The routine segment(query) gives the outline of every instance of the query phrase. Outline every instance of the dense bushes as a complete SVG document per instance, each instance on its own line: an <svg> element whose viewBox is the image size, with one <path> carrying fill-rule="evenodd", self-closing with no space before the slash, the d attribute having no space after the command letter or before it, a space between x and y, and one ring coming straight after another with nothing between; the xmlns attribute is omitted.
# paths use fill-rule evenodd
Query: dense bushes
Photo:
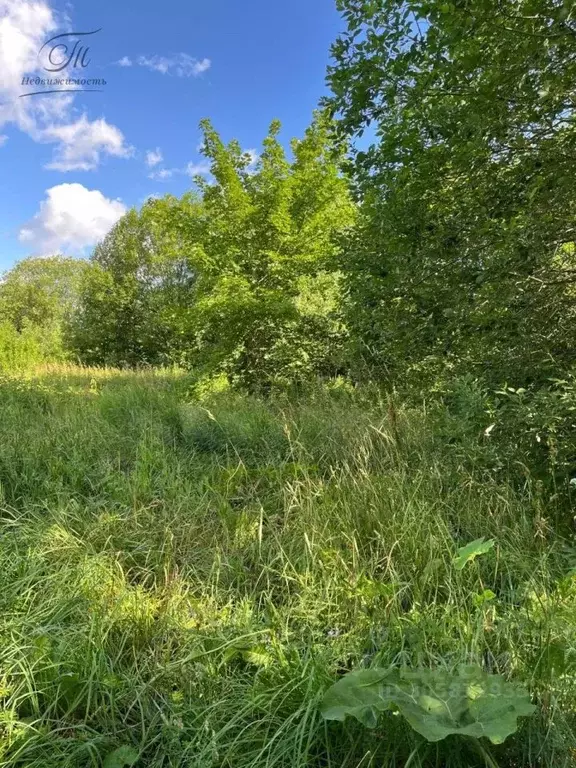
<svg viewBox="0 0 576 768"><path fill-rule="evenodd" d="M430 388L439 376L474 374L497 388L505 385L524 387L563 377L576 361L573 339L576 331L574 220L576 197L571 173L576 134L573 95L576 78L576 26L571 4L541 0L485 0L478 2L379 0L369 3L341 0L348 28L334 47L330 81L334 95L331 104L343 136L352 141L368 129L374 139L350 158L349 171L361 209L359 229L347 245L344 259L348 304L347 320L353 336L356 363L378 379Z"/></svg>
<svg viewBox="0 0 576 768"><path fill-rule="evenodd" d="M546 386L518 389L509 387L496 391L489 390L485 385L470 377L454 380L439 393L440 399L430 410L435 414L435 434L440 441L444 440L454 455L459 455L469 469L486 473L495 478L503 477L521 487L531 484L533 492L540 494L543 503L555 523L554 510L564 509L564 531L567 523L572 524L571 515L567 517L574 499L574 478L576 474L576 393L572 376L565 380L551 382Z"/></svg>
<svg viewBox="0 0 576 768"><path fill-rule="evenodd" d="M78 307L79 286L88 267L87 263L77 259L55 256L50 258L27 258L16 264L0 281L0 370L16 370L33 367L43 362L55 362L65 359L70 353L70 348L64 336L66 325Z"/></svg>
<svg viewBox="0 0 576 768"><path fill-rule="evenodd" d="M61 329L56 326L38 326L26 323L18 331L12 323L4 320L0 324L0 371L5 372L32 369L44 363L58 362L67 358L61 334Z"/></svg>

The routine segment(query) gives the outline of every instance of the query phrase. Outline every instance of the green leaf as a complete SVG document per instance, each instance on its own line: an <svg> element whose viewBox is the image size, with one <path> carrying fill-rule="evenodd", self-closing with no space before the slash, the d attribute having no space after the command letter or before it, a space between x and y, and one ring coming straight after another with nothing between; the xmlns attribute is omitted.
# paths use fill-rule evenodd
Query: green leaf
<svg viewBox="0 0 576 768"><path fill-rule="evenodd" d="M467 563L475 560L475 558L490 551L495 545L495 541L493 539L486 541L483 537L470 543L465 546L458 549L458 554L454 559L454 564L459 570L463 570Z"/></svg>
<svg viewBox="0 0 576 768"><path fill-rule="evenodd" d="M128 745L123 745L107 755L103 763L103 768L124 768L127 766L134 766L139 758L138 752L132 747Z"/></svg>
<svg viewBox="0 0 576 768"><path fill-rule="evenodd" d="M273 657L266 648L264 645L258 645L242 651L242 658L247 662L256 666L267 667L273 662Z"/></svg>
<svg viewBox="0 0 576 768"><path fill-rule="evenodd" d="M378 713L390 708L391 700L386 698L385 691L392 681L398 679L398 670L393 667L388 670L382 669L369 669L352 672L339 680L327 691L320 708L321 714L325 719L343 721L347 715L354 717L369 728L374 728L377 724Z"/></svg>
<svg viewBox="0 0 576 768"><path fill-rule="evenodd" d="M488 674L478 667L462 666L455 671L419 669L373 669L354 672L341 679L328 690L321 706L321 713L325 719L343 721L348 714L371 728L376 727L378 714L393 707L397 708L413 729L430 742L437 742L452 734L478 738L485 737L495 744L499 744L517 730L518 717L531 715L536 711L526 692L505 681L502 677Z"/></svg>
<svg viewBox="0 0 576 768"><path fill-rule="evenodd" d="M483 606L487 603L492 601L496 599L496 595L491 589L485 589L482 593L474 595L473 598L474 605L479 608Z"/></svg>

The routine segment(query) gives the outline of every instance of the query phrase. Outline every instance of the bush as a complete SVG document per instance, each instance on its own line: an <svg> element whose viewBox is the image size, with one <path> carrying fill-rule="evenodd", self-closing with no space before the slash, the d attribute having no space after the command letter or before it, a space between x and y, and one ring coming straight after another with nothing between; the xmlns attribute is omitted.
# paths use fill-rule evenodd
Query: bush
<svg viewBox="0 0 576 768"><path fill-rule="evenodd" d="M21 331L16 330L15 326L7 321L0 323L0 371L7 372L11 371L30 370L43 363L62 361L67 357L62 343L61 331L55 326L44 327L25 324Z"/></svg>

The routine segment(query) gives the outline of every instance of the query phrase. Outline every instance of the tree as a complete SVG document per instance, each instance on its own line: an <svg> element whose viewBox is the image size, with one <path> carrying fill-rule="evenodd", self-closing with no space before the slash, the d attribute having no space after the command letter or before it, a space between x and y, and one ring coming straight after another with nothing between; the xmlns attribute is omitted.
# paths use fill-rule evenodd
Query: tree
<svg viewBox="0 0 576 768"><path fill-rule="evenodd" d="M0 369L11 370L30 367L45 362L63 359L68 355L63 338L65 326L77 307L81 280L88 267L86 261L60 256L55 256L48 258L28 258L19 262L3 276L0 282Z"/></svg>
<svg viewBox="0 0 576 768"><path fill-rule="evenodd" d="M339 289L336 271L337 236L351 225L355 212L344 180L339 171L339 151L330 140L331 126L325 115L318 114L302 140L292 142L293 162L289 161L279 140L280 123L273 122L255 167L249 154L243 153L237 141L225 145L208 120L203 122L204 154L211 162L212 182L197 179L204 207L200 219L185 217L169 200L164 215L155 220L163 233L171 232L186 241L190 268L196 276L194 310L190 323L191 362L206 371L224 371L235 381L249 388L266 387L273 382L290 382L335 369L343 331L337 312Z"/></svg>
<svg viewBox="0 0 576 768"><path fill-rule="evenodd" d="M432 376L443 370L479 371L497 381L535 382L566 369L574 360L576 259L574 250L576 191L572 182L576 143L574 88L576 81L576 25L573 4L554 0L433 0L426 2L391 0L340 0L349 29L333 48L335 63L331 69L332 109L339 115L339 130L349 138L359 137L368 127L376 137L369 149L354 151L350 165L358 197L362 202L361 225L348 250L346 265L349 320L363 358L377 373L398 381L426 372Z"/></svg>
<svg viewBox="0 0 576 768"><path fill-rule="evenodd" d="M203 122L204 153L211 163L211 180L196 178L197 189L178 199L171 196L148 202L141 211L128 212L94 251L72 330L73 344L85 362L121 365L177 363L207 374L226 373L235 382L252 389L269 386L274 382L290 382L336 370L344 331L339 314L339 277L336 270L337 239L351 224L356 213L338 163L342 153L331 141L331 124L324 114L318 114L302 141L292 141L293 161L289 161L278 138L280 123L273 122L257 162L234 141L226 146L208 120Z"/></svg>
<svg viewBox="0 0 576 768"><path fill-rule="evenodd" d="M29 257L19 262L3 276L0 282L0 322L10 322L19 333L27 326L60 326L73 312L78 302L80 284L88 264L82 260L60 256L53 256L48 258Z"/></svg>
<svg viewBox="0 0 576 768"><path fill-rule="evenodd" d="M126 214L95 249L90 261L92 269L86 274L82 287L80 306L70 326L71 344L81 359L86 363L115 365L164 364L182 362L182 336L193 302L194 273L190 270L187 255L177 248L174 237L167 233L161 238L157 230L153 233L150 223L154 218L156 202L151 199L140 212L133 209ZM190 218L196 216L199 204L189 197L181 201L167 197L162 209L177 207L179 212L185 211Z"/></svg>

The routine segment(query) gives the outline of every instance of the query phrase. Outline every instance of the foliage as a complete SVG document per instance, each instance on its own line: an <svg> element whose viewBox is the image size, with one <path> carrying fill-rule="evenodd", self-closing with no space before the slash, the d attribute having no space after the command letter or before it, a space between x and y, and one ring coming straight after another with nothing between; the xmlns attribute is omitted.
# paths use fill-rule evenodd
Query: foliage
<svg viewBox="0 0 576 768"><path fill-rule="evenodd" d="M203 122L205 156L210 160L214 184L199 181L206 218L201 232L182 223L182 230L190 245L198 280L192 325L196 341L193 360L206 371L224 370L236 382L253 389L269 386L270 382L293 382L336 366L335 354L342 332L337 315L339 290L335 269L336 235L352 223L353 209L330 144L328 122L320 113L301 141L292 141L293 162L289 162L278 138L280 123L273 122L255 168L249 165L250 160L235 141L226 146L208 121ZM168 211L163 226L174 228L174 211Z"/></svg>
<svg viewBox="0 0 576 768"><path fill-rule="evenodd" d="M573 91L576 77L576 24L573 4L543 0L460 2L405 0L339 0L348 28L334 47L330 80L341 131L348 137L359 137L367 129L373 137L371 147L354 152L349 168L362 206L361 225L347 246L345 265L349 304L348 320L355 335L357 350L375 377L426 387L441 372L485 376L492 384L522 386L560 376L574 361L572 338L576 329L574 219L576 199L571 177L575 138Z"/></svg>
<svg viewBox="0 0 576 768"><path fill-rule="evenodd" d="M26 327L34 326L52 327L61 325L73 312L77 305L79 288L82 278L88 267L86 262L78 259L60 256L54 256L46 258L31 257L18 262L11 270L4 274L0 283L0 322L10 322L19 333Z"/></svg>
<svg viewBox="0 0 576 768"><path fill-rule="evenodd" d="M458 549L458 554L454 559L455 566L460 570L463 570L468 563L474 561L479 556L485 554L494 548L495 543L494 540L490 540L486 541L483 537Z"/></svg>
<svg viewBox="0 0 576 768"><path fill-rule="evenodd" d="M197 178L199 193L189 193L180 200L170 197L148 202L140 213L130 211L95 250L92 270L85 285L81 310L75 322L74 341L82 359L93 364L179 363L208 375L226 372L234 381L252 389L302 380L314 374L334 371L341 362L338 357L344 330L339 317L339 278L335 271L336 237L352 223L354 211L329 138L330 125L320 113L302 140L292 142L293 159L290 163L278 138L280 123L273 123L255 168L235 140L226 146L208 121L203 121L204 153L211 163L212 182Z"/></svg>
<svg viewBox="0 0 576 768"><path fill-rule="evenodd" d="M65 359L67 352L63 329L77 307L81 280L88 268L86 262L77 259L54 256L47 258L27 258L17 263L11 270L4 274L0 283L0 370L19 370L33 367L43 362L52 362Z"/></svg>
<svg viewBox="0 0 576 768"><path fill-rule="evenodd" d="M125 745L118 748L106 756L103 763L103 768L124 768L135 765L138 759L138 754L132 747Z"/></svg>
<svg viewBox="0 0 576 768"><path fill-rule="evenodd" d="M0 325L0 371L11 372L33 369L43 363L52 363L64 360L66 355L60 328L52 326L36 326L25 323L19 332L12 323L4 321Z"/></svg>
<svg viewBox="0 0 576 768"><path fill-rule="evenodd" d="M503 478L519 487L524 486L528 477L535 481L542 499L542 519L564 527L571 520L574 495L573 479L576 474L576 454L575 427L576 400L573 374L568 374L566 378L524 388L505 387L500 390L492 391L481 381L468 376L448 381L439 388L439 402L430 409L434 412L435 430L438 441L447 445L456 460L478 473L494 478Z"/></svg>
<svg viewBox="0 0 576 768"><path fill-rule="evenodd" d="M485 737L495 744L501 744L518 729L518 717L534 714L536 710L526 692L519 690L499 676L488 674L479 667L462 666L457 671L401 668L359 670L348 674L333 685L325 695L321 709L324 719L343 721L347 715L353 716L370 729L376 727L379 713L396 708L415 731L431 742L440 741L454 734L478 739Z"/></svg>
<svg viewBox="0 0 576 768"><path fill-rule="evenodd" d="M172 238L160 238L152 232L149 221L155 202L150 200L140 213L133 209L126 214L96 248L91 259L92 268L87 272L82 286L80 306L70 325L69 333L71 345L80 358L87 363L125 365L179 363L182 357L182 339L194 301L195 276L188 261ZM197 215L201 204L187 198L177 207L192 219ZM168 198L165 205L174 205L174 198Z"/></svg>

